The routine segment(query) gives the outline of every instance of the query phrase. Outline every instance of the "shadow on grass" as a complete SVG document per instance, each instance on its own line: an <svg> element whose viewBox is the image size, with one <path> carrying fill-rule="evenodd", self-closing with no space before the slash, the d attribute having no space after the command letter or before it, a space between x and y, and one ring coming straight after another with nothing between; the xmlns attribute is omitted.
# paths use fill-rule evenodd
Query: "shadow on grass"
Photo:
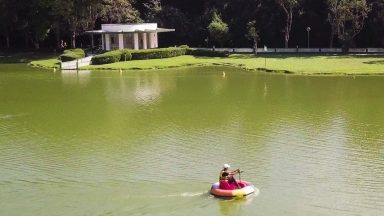
<svg viewBox="0 0 384 216"><path fill-rule="evenodd" d="M283 53L285 54L279 53L272 53L264 54L266 53L261 53L256 55L252 54L233 54L228 58L235 59L246 59L259 58L263 58L268 57L266 58L283 59L295 58L298 59L315 59L321 57L325 57L323 58L328 59L341 58L339 59L348 58L352 59L361 58L383 59L384 55L376 54L340 54L318 53ZM374 64L378 64L376 63L371 63ZM378 61L374 61L372 62L376 62Z"/></svg>
<svg viewBox="0 0 384 216"><path fill-rule="evenodd" d="M328 55L328 58L333 58L337 57L342 58L365 58L380 59L384 58L384 55L380 54L375 54L377 55L373 54L335 54L331 55Z"/></svg>
<svg viewBox="0 0 384 216"><path fill-rule="evenodd" d="M384 64L384 60L377 60L373 61L368 61L362 63L366 64Z"/></svg>
<svg viewBox="0 0 384 216"><path fill-rule="evenodd" d="M229 57L232 59L244 59L261 58L265 58L284 59L294 58L299 59L314 59L319 57L330 56L330 55L323 53L325 54L317 53L319 54L305 53L307 54L301 53L260 53L256 55L252 54L234 54Z"/></svg>
<svg viewBox="0 0 384 216"><path fill-rule="evenodd" d="M9 64L26 63L30 63L31 61L45 59L57 57L59 55L56 55L48 53L27 52L16 52L14 53L0 53L0 64Z"/></svg>

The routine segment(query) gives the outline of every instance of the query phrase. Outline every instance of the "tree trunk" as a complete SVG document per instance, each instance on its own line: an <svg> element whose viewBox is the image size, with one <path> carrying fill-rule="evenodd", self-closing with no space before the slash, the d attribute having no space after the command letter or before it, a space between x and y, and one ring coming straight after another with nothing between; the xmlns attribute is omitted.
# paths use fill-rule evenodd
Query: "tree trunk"
<svg viewBox="0 0 384 216"><path fill-rule="evenodd" d="M27 33L24 34L24 41L26 50L27 49L29 48L29 38Z"/></svg>
<svg viewBox="0 0 384 216"><path fill-rule="evenodd" d="M285 39L285 48L288 48L289 46L289 34L288 36L286 32Z"/></svg>
<svg viewBox="0 0 384 216"><path fill-rule="evenodd" d="M36 50L40 49L39 42L40 41L35 41L37 40L33 41L33 43L35 50Z"/></svg>
<svg viewBox="0 0 384 216"><path fill-rule="evenodd" d="M284 7L284 11L285 11L287 17L286 21L285 32L285 38L284 36L285 42L285 48L288 48L289 44L290 33L292 25L293 19L292 21L293 17L293 8L288 8L288 9Z"/></svg>
<svg viewBox="0 0 384 216"><path fill-rule="evenodd" d="M254 40L254 52L256 56L257 54L258 44L257 40Z"/></svg>
<svg viewBox="0 0 384 216"><path fill-rule="evenodd" d="M56 47L59 51L61 48L61 35L60 28L57 27L57 25L54 26L56 26L55 29L55 35L56 43Z"/></svg>
<svg viewBox="0 0 384 216"><path fill-rule="evenodd" d="M35 50L39 50L40 49L39 38L37 34L37 32L32 39L33 47L34 45Z"/></svg>
<svg viewBox="0 0 384 216"><path fill-rule="evenodd" d="M5 34L6 44L6 48L9 49L10 49L10 39L8 31L6 31Z"/></svg>
<svg viewBox="0 0 384 216"><path fill-rule="evenodd" d="M76 32L74 32L76 31L72 32L71 41L72 48L76 48Z"/></svg>
<svg viewBox="0 0 384 216"><path fill-rule="evenodd" d="M334 35L335 35L334 31L332 28L330 35L329 47L332 48L333 48Z"/></svg>

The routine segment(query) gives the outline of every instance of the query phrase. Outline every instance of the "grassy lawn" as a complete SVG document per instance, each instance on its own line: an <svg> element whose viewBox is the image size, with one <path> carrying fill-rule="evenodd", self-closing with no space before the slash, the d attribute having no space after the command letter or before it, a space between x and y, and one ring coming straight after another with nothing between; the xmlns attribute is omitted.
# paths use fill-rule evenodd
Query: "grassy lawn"
<svg viewBox="0 0 384 216"><path fill-rule="evenodd" d="M277 55L275 54L267 56L267 63L265 68L265 60L264 56L256 56L249 54L234 54L227 58L197 57L188 55L164 59L140 60L101 65L93 65L81 68L83 69L102 70L134 70L161 69L192 66L205 66L220 65L237 67L249 70L301 74L356 74L384 74L384 56L366 55L293 55L285 54ZM42 56L28 55L26 56L0 57L0 63L14 63L21 62L26 63L30 62L30 66L45 68L59 68L59 62L56 56L51 55L49 56Z"/></svg>
<svg viewBox="0 0 384 216"><path fill-rule="evenodd" d="M0 64L19 64L17 63L25 64L29 64L34 67L47 68L58 68L59 66L58 55L52 54L52 53L30 52L13 52L11 53L0 53Z"/></svg>
<svg viewBox="0 0 384 216"><path fill-rule="evenodd" d="M267 56L267 64L265 68L265 58L262 56L255 57L254 55L246 54L234 54L227 58L198 57L190 56L181 56L172 58L164 59L140 60L101 65L93 65L85 67L83 69L102 70L117 70L121 69L125 70L144 69L161 69L177 67L194 66L201 66L224 65L238 67L248 70L257 70L275 72L302 74L384 74L384 56L352 55L273 55Z"/></svg>
<svg viewBox="0 0 384 216"><path fill-rule="evenodd" d="M31 61L30 64L32 67L49 68L59 68L60 66L60 62L57 57L54 57L54 58L39 60Z"/></svg>

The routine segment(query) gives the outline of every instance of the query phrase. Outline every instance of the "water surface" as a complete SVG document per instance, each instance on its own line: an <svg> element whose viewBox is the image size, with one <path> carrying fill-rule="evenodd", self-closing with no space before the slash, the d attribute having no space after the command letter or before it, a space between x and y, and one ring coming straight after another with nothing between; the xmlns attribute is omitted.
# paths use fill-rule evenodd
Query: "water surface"
<svg viewBox="0 0 384 216"><path fill-rule="evenodd" d="M29 68L23 65L0 65L0 215L380 215L384 210L384 77L360 76L315 77L254 73L223 67L214 67L149 71L55 72ZM245 171L240 178L253 182L262 193L245 200L224 200L215 198L207 193L211 183L216 181L223 162Z"/></svg>

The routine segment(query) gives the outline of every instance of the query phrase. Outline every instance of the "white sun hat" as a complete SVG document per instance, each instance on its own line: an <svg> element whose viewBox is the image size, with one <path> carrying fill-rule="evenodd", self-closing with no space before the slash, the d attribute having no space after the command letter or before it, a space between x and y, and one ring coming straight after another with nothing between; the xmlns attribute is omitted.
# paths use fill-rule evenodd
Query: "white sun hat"
<svg viewBox="0 0 384 216"><path fill-rule="evenodd" d="M230 165L228 164L224 164L223 167L226 168L230 168Z"/></svg>

